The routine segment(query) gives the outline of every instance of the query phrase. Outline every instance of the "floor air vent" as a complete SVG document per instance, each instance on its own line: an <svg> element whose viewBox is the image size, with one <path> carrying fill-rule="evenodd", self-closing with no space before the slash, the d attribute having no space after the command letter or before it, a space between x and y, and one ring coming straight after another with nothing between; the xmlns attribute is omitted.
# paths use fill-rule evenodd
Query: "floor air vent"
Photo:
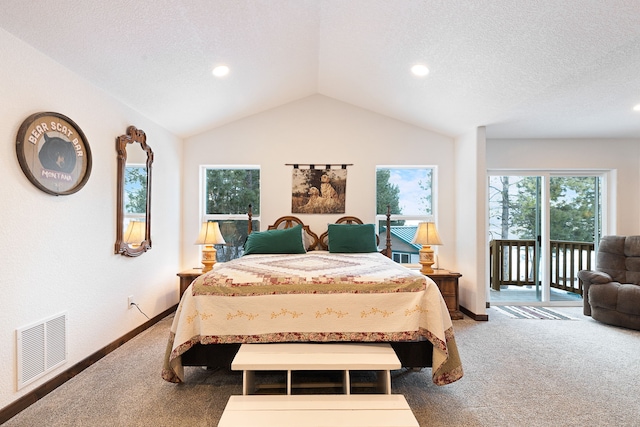
<svg viewBox="0 0 640 427"><path fill-rule="evenodd" d="M33 324L20 328L16 331L17 347L17 386L18 390L36 380L66 362L66 313L62 313Z"/></svg>

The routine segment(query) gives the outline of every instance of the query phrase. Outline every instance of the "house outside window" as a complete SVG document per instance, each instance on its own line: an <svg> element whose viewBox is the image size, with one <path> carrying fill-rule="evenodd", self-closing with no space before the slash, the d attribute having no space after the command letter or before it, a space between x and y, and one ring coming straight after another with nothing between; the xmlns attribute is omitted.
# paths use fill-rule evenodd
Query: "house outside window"
<svg viewBox="0 0 640 427"><path fill-rule="evenodd" d="M252 215L252 230L259 230L260 218L260 166L251 165L233 166L225 165L223 166L201 166L202 189L201 206L202 217L201 222L214 221L219 223L220 229L226 243L222 245L217 245L217 261L222 262L237 258L243 255L248 231L248 215L249 205L251 205Z"/></svg>
<svg viewBox="0 0 640 427"><path fill-rule="evenodd" d="M381 240L386 233L386 220L387 206L390 206L391 216L392 260L404 264L414 264L418 262L420 245L416 245L411 243L419 222L434 221L436 201L435 193L437 174L436 166L385 166L376 166L376 219ZM384 246L384 240L379 243Z"/></svg>

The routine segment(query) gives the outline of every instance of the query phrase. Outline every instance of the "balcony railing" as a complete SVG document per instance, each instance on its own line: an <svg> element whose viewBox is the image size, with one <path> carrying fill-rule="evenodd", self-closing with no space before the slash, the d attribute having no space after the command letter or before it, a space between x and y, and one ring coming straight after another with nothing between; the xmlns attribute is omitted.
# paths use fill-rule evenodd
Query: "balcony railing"
<svg viewBox="0 0 640 427"><path fill-rule="evenodd" d="M493 290L499 291L501 286L513 285L517 286L534 285L539 284L538 270L535 262L537 248L534 240L491 240L490 245L490 259L491 267L490 274L491 286ZM594 262L594 244L582 242L551 241L551 259L549 263L551 280L551 287L582 295L582 285L577 276L578 271L585 269L591 269Z"/></svg>

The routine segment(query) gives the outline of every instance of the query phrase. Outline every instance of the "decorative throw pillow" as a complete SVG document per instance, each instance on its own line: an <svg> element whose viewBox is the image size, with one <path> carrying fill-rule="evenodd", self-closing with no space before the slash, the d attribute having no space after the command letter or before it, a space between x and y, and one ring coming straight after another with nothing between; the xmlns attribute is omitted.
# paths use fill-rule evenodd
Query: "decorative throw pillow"
<svg viewBox="0 0 640 427"><path fill-rule="evenodd" d="M328 224L328 238L329 252L334 253L366 253L378 251L374 224Z"/></svg>
<svg viewBox="0 0 640 427"><path fill-rule="evenodd" d="M247 238L244 248L244 255L255 254L294 254L305 253L306 249L304 244L303 235L304 231L301 225L297 225L287 229L268 230L261 232L252 232Z"/></svg>

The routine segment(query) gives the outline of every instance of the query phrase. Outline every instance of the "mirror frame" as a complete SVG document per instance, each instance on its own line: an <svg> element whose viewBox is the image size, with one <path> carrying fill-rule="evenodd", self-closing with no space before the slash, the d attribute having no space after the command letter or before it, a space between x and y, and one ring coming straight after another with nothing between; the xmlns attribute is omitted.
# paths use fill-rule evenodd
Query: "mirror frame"
<svg viewBox="0 0 640 427"><path fill-rule="evenodd" d="M117 192L117 215L116 234L115 253L131 257L137 257L151 248L151 234L150 230L151 216L151 175L154 156L153 152L146 142L146 136L145 132L133 126L129 126L125 134L116 138L116 147L118 163ZM146 166L147 170L147 181L146 185L147 193L146 208L145 231L145 239L138 248L133 248L123 240L123 223L125 215L124 206L125 176L127 156L127 145L139 143L141 147L147 154Z"/></svg>

